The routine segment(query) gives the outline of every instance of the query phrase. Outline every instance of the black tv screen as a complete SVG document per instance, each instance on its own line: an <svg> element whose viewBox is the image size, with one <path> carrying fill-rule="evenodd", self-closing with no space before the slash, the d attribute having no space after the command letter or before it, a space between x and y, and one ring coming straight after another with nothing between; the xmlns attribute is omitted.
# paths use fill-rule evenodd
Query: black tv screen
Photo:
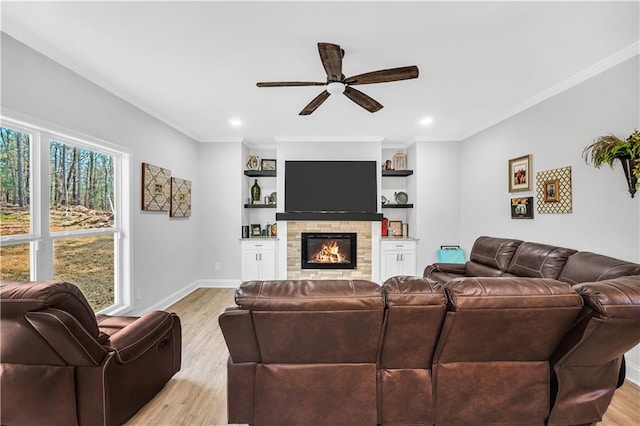
<svg viewBox="0 0 640 426"><path fill-rule="evenodd" d="M377 170L375 161L285 161L285 212L365 212L369 213L377 211Z"/></svg>

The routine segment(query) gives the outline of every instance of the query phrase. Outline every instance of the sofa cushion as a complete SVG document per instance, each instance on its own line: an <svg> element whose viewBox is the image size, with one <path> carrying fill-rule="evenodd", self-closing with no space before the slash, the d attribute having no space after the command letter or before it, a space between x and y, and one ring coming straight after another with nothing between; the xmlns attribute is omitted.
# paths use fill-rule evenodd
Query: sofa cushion
<svg viewBox="0 0 640 426"><path fill-rule="evenodd" d="M570 256L560 274L558 279L572 284L598 281L633 275L640 275L640 264L638 264L602 255L589 252L579 252Z"/></svg>
<svg viewBox="0 0 640 426"><path fill-rule="evenodd" d="M529 242L524 242L519 246L514 255L508 268L508 272L521 277L544 278L549 278L556 279L564 267L568 258L576 252L576 250L561 247Z"/></svg>
<svg viewBox="0 0 640 426"><path fill-rule="evenodd" d="M378 284L364 280L283 280L281 281L250 281L242 283L235 293L235 301L239 308L256 311L319 311L384 309L384 298L382 289Z"/></svg>
<svg viewBox="0 0 640 426"><path fill-rule="evenodd" d="M0 288L0 298L2 302L3 318L12 316L31 311L35 311L54 308L67 312L77 320L93 338L99 337L99 332L95 314L85 297L78 287L71 283L59 281L42 281L40 282L3 282Z"/></svg>
<svg viewBox="0 0 640 426"><path fill-rule="evenodd" d="M470 261L496 269L506 271L515 252L522 242L521 240L480 236L474 243L470 256Z"/></svg>

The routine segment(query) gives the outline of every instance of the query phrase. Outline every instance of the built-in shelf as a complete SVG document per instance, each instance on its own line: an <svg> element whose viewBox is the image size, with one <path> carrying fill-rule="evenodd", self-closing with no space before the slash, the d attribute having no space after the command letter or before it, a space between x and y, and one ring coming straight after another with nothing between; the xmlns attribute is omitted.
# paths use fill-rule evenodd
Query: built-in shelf
<svg viewBox="0 0 640 426"><path fill-rule="evenodd" d="M413 174L413 170L383 170L382 172L382 176L402 176L404 177L409 176Z"/></svg>
<svg viewBox="0 0 640 426"><path fill-rule="evenodd" d="M407 204L384 204L383 203L382 208L398 208L403 209L412 208L415 206L411 203Z"/></svg>
<svg viewBox="0 0 640 426"><path fill-rule="evenodd" d="M277 204L273 203L275 204L244 204L244 207L247 208L276 208Z"/></svg>
<svg viewBox="0 0 640 426"><path fill-rule="evenodd" d="M253 177L276 177L277 175L275 170L245 170L244 173L246 176Z"/></svg>

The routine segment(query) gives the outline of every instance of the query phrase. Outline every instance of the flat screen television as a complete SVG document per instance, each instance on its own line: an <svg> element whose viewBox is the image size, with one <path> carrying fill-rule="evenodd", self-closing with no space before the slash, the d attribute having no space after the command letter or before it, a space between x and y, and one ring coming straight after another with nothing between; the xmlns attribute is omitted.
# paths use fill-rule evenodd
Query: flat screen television
<svg viewBox="0 0 640 426"><path fill-rule="evenodd" d="M285 211L290 213L299 212L347 212L372 213L377 211L377 169L375 161L285 161Z"/></svg>

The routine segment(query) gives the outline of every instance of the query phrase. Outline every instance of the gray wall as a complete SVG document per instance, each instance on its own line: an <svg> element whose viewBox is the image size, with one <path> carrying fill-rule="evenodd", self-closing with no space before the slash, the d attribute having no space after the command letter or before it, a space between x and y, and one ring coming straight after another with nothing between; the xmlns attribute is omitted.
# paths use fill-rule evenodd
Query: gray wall
<svg viewBox="0 0 640 426"><path fill-rule="evenodd" d="M198 199L203 188L197 183L198 143L188 137L12 38L1 33L2 65L2 93L1 104L5 115L9 109L37 120L51 123L58 128L65 128L127 148L132 152L132 215L131 219L132 279L134 289L142 291L142 299L135 301L134 312L141 312L166 299L197 279L197 256L196 249L198 216L200 209L194 208L190 219L170 219L168 213L141 212L141 163L145 162L170 169L174 176L192 181L192 199Z"/></svg>
<svg viewBox="0 0 640 426"><path fill-rule="evenodd" d="M607 166L598 169L586 164L581 155L584 148L600 135L613 133L625 138L639 125L639 62L637 56L613 68L565 91L462 142L461 149L461 168L463 172L461 186L461 235L464 246L469 249L479 235L506 236L593 251L636 262L640 260L638 240L640 231L640 195L630 199L625 179L619 165L612 170ZM508 160L531 153L533 173L571 165L573 192L573 214L540 214L536 211L534 220L515 220L510 218L509 202L511 197L532 196L534 192L508 194L507 168Z"/></svg>

